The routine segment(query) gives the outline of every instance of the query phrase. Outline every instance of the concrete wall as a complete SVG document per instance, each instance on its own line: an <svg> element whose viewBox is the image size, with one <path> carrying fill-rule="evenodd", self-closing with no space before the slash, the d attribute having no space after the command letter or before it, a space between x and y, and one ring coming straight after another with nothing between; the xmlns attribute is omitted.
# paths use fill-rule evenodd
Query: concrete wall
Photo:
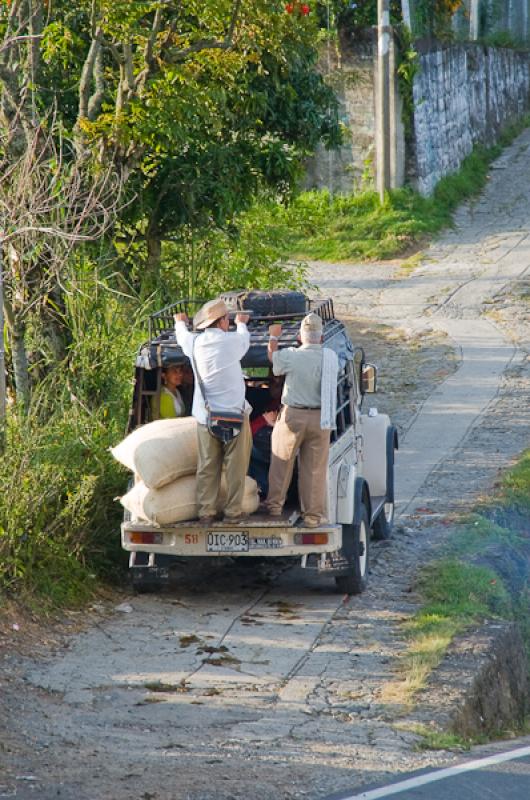
<svg viewBox="0 0 530 800"><path fill-rule="evenodd" d="M421 54L419 71L414 80L414 140L413 169L417 188L423 195L431 194L437 182L446 175L458 170L463 160L478 142L491 145L497 141L501 129L530 108L530 54L504 49L495 49L473 44L457 45Z"/></svg>
<svg viewBox="0 0 530 800"><path fill-rule="evenodd" d="M335 89L339 102L339 118L345 129L344 143L338 151L328 151L321 145L313 158L308 161L305 188L327 188L333 193L349 193L358 188L375 187L378 140L377 142L377 43L375 30L368 29L361 33L357 32L354 39L350 34L343 32L337 46L325 47L321 55L319 67L327 82ZM401 113L402 105L396 79L390 89L391 121L390 125L393 146L391 150L391 183L393 187L403 185L404 180L405 144ZM390 42L391 71L395 74L396 64L396 52L394 42Z"/></svg>
<svg viewBox="0 0 530 800"><path fill-rule="evenodd" d="M306 188L327 188L334 193L349 193L362 184L364 175L373 177L375 157L375 126L374 75L375 40L371 31L367 31L364 37L353 42L346 36L342 36L338 46L324 47L319 66L326 80L336 91L339 102L339 117L345 128L345 138L343 146L338 151L328 151L321 146L307 165Z"/></svg>

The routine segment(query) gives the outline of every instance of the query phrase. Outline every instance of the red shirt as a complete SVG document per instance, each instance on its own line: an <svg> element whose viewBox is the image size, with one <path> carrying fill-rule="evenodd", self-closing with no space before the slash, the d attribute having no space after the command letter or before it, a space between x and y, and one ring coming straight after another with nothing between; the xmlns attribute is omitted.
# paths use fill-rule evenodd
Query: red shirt
<svg viewBox="0 0 530 800"><path fill-rule="evenodd" d="M253 437L260 429L267 426L268 424L263 415L261 415L252 420L250 424Z"/></svg>

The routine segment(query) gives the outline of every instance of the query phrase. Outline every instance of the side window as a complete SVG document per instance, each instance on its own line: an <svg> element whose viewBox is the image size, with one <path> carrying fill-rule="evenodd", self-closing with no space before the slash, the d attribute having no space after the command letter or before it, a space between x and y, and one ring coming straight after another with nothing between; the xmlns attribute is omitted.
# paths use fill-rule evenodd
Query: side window
<svg viewBox="0 0 530 800"><path fill-rule="evenodd" d="M351 423L350 388L349 370L347 366L339 372L337 390L337 413L336 422L337 428L333 436L333 440L338 439L346 430Z"/></svg>
<svg viewBox="0 0 530 800"><path fill-rule="evenodd" d="M159 418L158 409L158 403L161 381L159 368L150 370L142 369L141 393L142 401L141 420L143 424ZM155 404L155 398L157 398L157 402Z"/></svg>
<svg viewBox="0 0 530 800"><path fill-rule="evenodd" d="M353 386L354 402L358 403L361 393L361 378L362 366L364 362L364 352L362 348L356 348L353 359L351 363Z"/></svg>

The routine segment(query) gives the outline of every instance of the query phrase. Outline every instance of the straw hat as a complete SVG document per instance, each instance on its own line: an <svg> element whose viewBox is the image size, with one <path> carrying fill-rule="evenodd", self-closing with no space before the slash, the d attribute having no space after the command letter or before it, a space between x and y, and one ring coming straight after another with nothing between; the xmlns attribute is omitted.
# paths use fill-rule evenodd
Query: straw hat
<svg viewBox="0 0 530 800"><path fill-rule="evenodd" d="M303 318L300 328L301 333L308 332L312 332L317 333L321 335L323 329L322 318L318 315L312 312Z"/></svg>
<svg viewBox="0 0 530 800"><path fill-rule="evenodd" d="M215 299L204 304L196 313L194 319L194 327L199 330L206 328L219 319L228 314L228 309L225 302L221 299Z"/></svg>

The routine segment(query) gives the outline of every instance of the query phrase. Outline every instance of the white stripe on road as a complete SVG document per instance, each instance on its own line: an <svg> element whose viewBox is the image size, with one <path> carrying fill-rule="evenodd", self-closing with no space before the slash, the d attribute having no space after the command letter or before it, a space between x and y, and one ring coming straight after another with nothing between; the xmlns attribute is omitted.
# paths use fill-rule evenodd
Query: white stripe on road
<svg viewBox="0 0 530 800"><path fill-rule="evenodd" d="M496 755L483 758L408 779L392 785L341 798L341 800L376 800L411 789L470 771L477 770L500 763L530 756L530 746L517 749Z"/></svg>

